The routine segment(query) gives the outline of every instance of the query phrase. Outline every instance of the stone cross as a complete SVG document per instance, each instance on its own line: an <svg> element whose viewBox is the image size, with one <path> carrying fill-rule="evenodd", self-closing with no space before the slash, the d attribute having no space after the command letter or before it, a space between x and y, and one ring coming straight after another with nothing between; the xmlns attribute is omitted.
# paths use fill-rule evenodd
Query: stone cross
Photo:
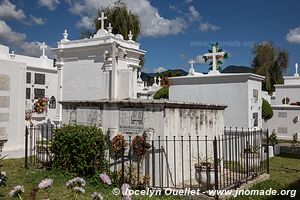
<svg viewBox="0 0 300 200"><path fill-rule="evenodd" d="M45 56L45 51L47 47L47 46L44 41L40 46L40 48L42 51L42 56Z"/></svg>
<svg viewBox="0 0 300 200"><path fill-rule="evenodd" d="M157 84L157 77L155 75L154 80L154 84L152 85L156 86Z"/></svg>
<svg viewBox="0 0 300 200"><path fill-rule="evenodd" d="M194 68L194 64L197 63L193 60L190 60L189 63L191 66L190 70L189 71L189 75L194 75L195 71Z"/></svg>
<svg viewBox="0 0 300 200"><path fill-rule="evenodd" d="M197 63L193 60L191 60L190 59L189 64L191 64L191 68L194 68L194 64Z"/></svg>
<svg viewBox="0 0 300 200"><path fill-rule="evenodd" d="M104 29L104 20L108 18L104 16L104 12L101 12L101 17L98 18L98 21L101 21L101 29Z"/></svg>
<svg viewBox="0 0 300 200"><path fill-rule="evenodd" d="M295 66L295 76L299 76L298 71L298 63L296 63Z"/></svg>
<svg viewBox="0 0 300 200"><path fill-rule="evenodd" d="M112 33L113 27L112 28L111 23L109 23L109 26L107 28L108 32L111 33Z"/></svg>
<svg viewBox="0 0 300 200"><path fill-rule="evenodd" d="M207 53L203 55L209 59L212 59L212 72L217 72L217 56L224 56L225 54L225 52L217 52L216 44L215 46L214 44L212 47L212 53Z"/></svg>

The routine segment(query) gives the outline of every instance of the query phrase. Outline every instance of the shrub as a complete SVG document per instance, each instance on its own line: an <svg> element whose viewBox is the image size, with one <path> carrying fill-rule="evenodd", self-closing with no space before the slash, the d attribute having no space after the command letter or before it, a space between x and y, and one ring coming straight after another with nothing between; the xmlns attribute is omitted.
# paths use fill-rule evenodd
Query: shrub
<svg viewBox="0 0 300 200"><path fill-rule="evenodd" d="M102 171L106 169L107 163L105 156L107 147L106 143L106 139L101 130L95 127L90 126L74 125L67 125L55 131L55 135L52 146L52 151L54 155L53 160L53 167L67 172L74 173L79 176L90 176L94 175L98 171Z"/></svg>
<svg viewBox="0 0 300 200"><path fill-rule="evenodd" d="M273 146L277 144L278 144L278 142L277 135L275 130L274 129L269 137L269 143Z"/></svg>
<svg viewBox="0 0 300 200"><path fill-rule="evenodd" d="M271 106L268 101L267 102L264 98L262 104L262 118L266 121L272 118L273 116L273 110Z"/></svg>
<svg viewBox="0 0 300 200"><path fill-rule="evenodd" d="M295 146L297 144L298 140L298 135L296 132L292 137L291 144L292 142L292 146Z"/></svg>
<svg viewBox="0 0 300 200"><path fill-rule="evenodd" d="M153 98L156 99L168 99L169 97L169 89L166 87L164 87L162 88L155 93Z"/></svg>

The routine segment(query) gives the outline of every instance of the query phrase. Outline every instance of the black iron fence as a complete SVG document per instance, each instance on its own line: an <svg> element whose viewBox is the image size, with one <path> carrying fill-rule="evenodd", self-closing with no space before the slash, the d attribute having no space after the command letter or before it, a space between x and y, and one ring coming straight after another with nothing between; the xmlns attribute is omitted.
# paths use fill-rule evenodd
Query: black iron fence
<svg viewBox="0 0 300 200"><path fill-rule="evenodd" d="M145 186L158 189L171 188L177 189L194 188L201 189L205 191L209 189L223 189L238 188L241 184L250 180L263 173L269 173L268 146L268 132L261 130L247 130L227 129L223 135L212 137L206 136L202 138L199 136L189 136L159 137L155 140L145 138L145 144L141 140L139 145L133 142L136 137L130 136L123 141L123 151L115 153L114 141L111 141L111 148L109 154L109 160L111 171L118 173L121 177L122 182L127 183L138 188ZM147 143L149 148L147 151L140 150L146 147ZM145 154L138 153L139 150Z"/></svg>
<svg viewBox="0 0 300 200"><path fill-rule="evenodd" d="M225 129L224 134L217 136L179 136L150 138L149 136L119 135L115 136L108 141L109 145L108 158L110 170L112 176L119 176L121 183L127 183L136 188L147 187L159 189L169 188L180 189L188 188L205 190L212 189L223 189L238 188L241 184L250 180L263 173L269 173L269 164L268 131L258 130L251 130ZM35 126L26 127L26 134L25 167L51 167L52 159L53 156L50 150L53 137L53 132L55 127L52 125Z"/></svg>
<svg viewBox="0 0 300 200"><path fill-rule="evenodd" d="M26 126L25 131L25 168L33 167L38 168L51 168L52 160L51 146L54 132L54 128L58 128L52 124L47 123L35 126Z"/></svg>

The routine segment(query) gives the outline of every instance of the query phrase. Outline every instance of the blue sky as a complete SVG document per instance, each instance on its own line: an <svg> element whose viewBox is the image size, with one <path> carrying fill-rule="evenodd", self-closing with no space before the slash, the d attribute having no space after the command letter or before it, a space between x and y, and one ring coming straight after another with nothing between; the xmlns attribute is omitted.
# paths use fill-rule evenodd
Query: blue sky
<svg viewBox="0 0 300 200"><path fill-rule="evenodd" d="M296 0L288 0L284 1L276 0L262 0L240 1L235 0L221 1L199 0L124 0L131 11L137 14L140 18L142 29L142 34L139 40L142 49L147 51L144 71L150 72L165 68L170 69L178 68L189 69L188 61L193 58L197 60L196 70L206 72L208 67L200 57L210 48L209 43L219 41L221 48L229 53L230 57L223 65L241 65L250 66L252 57L251 47L255 43L266 41L273 41L276 46L287 50L290 56L290 67L288 74L294 73L294 62L300 62L300 2ZM46 42L49 47L56 47L56 42L61 39L64 29L68 30L70 39L77 39L83 29L92 28L92 21L99 7L112 5L113 0L39 0L35 1L29 0L0 0L0 43L9 46L18 53L33 55L37 55L41 53L38 47L39 42Z"/></svg>

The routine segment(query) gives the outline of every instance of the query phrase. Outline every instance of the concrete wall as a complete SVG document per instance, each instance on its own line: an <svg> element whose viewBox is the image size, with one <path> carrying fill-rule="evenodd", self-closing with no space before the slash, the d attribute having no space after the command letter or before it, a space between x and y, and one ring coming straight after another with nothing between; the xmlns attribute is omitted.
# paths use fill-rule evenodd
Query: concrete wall
<svg viewBox="0 0 300 200"><path fill-rule="evenodd" d="M169 89L169 98L171 101L192 102L210 104L224 105L229 106L225 109L224 118L224 123L226 127L253 128L254 121L253 120L253 113L258 113L259 119L257 128L262 128L261 115L261 81L254 80L242 74L243 75L219 75L215 77L204 76L194 77L189 77L171 78L171 85ZM253 89L258 90L258 101L253 101Z"/></svg>
<svg viewBox="0 0 300 200"><path fill-rule="evenodd" d="M178 104L170 106L167 102L157 103L147 100L143 101L132 101L108 102L87 102L69 103L63 102L63 124L73 124L96 125L103 128L105 133L110 134L110 138L121 132L127 137L132 134L132 140L136 134L141 134L150 128L154 130L154 134L149 136L149 140L155 140L153 144L155 151L155 157L152 159L152 153L148 159L155 161L155 176L156 184L167 184L167 178L174 180L174 174L177 174L177 185L189 181L187 174L192 173L193 175L192 180L195 181L194 172L195 174L194 163L198 155L196 140L198 135L199 143L199 155L204 158L207 146L208 159L213 157L212 141L214 137L224 133L224 107L212 106L206 105L208 108L201 108L199 105L198 108L188 107L188 104ZM122 120L129 120L133 118L132 112L142 112L142 125L140 130L125 133L121 129ZM142 175L145 169L152 173L152 163L145 168L142 166L141 173ZM208 142L206 147L205 140L205 136L207 136ZM184 139L184 144L181 143L181 135ZM176 142L175 147L173 140L175 135ZM169 141L169 145L165 142L167 137ZM189 136L191 136L191 143L188 142ZM182 169L185 176L182 180ZM141 166L145 165L145 159L141 164ZM163 167L160 163L165 163ZM175 184L170 181L170 185Z"/></svg>
<svg viewBox="0 0 300 200"><path fill-rule="evenodd" d="M296 106L273 106L272 105L274 114L272 118L263 124L264 128L269 129L269 130L270 135L274 129L275 130L278 138L287 140L291 140L293 135L298 132L298 138L300 139L300 107ZM294 120L296 119L294 118L299 118L299 119Z"/></svg>
<svg viewBox="0 0 300 200"><path fill-rule="evenodd" d="M274 105L283 105L282 100L286 97L287 97L291 100L290 101L289 103L298 102L300 101L300 92L299 94L300 89L300 85L287 85L283 86L277 86L276 89L276 93L275 100L271 103Z"/></svg>
<svg viewBox="0 0 300 200"><path fill-rule="evenodd" d="M0 81L1 81L0 88L0 136L8 139L4 146L4 151L10 150L14 150L24 148L25 114L25 105L24 101L25 97L25 82L26 64L24 63L8 61L4 60L0 60L0 72L1 76Z"/></svg>
<svg viewBox="0 0 300 200"><path fill-rule="evenodd" d="M229 83L223 84L212 84L190 85L171 85L169 89L169 99L173 101L181 101L202 103L213 104L220 104L229 106L225 109L224 118L224 123L226 127L248 127L248 88L247 83L237 83L233 84Z"/></svg>
<svg viewBox="0 0 300 200"><path fill-rule="evenodd" d="M103 63L99 62L95 62L92 60L84 59L86 60L70 61L65 61L63 69L64 73L63 74L63 93L62 100L87 100L106 99L109 95L109 72L103 72Z"/></svg>

